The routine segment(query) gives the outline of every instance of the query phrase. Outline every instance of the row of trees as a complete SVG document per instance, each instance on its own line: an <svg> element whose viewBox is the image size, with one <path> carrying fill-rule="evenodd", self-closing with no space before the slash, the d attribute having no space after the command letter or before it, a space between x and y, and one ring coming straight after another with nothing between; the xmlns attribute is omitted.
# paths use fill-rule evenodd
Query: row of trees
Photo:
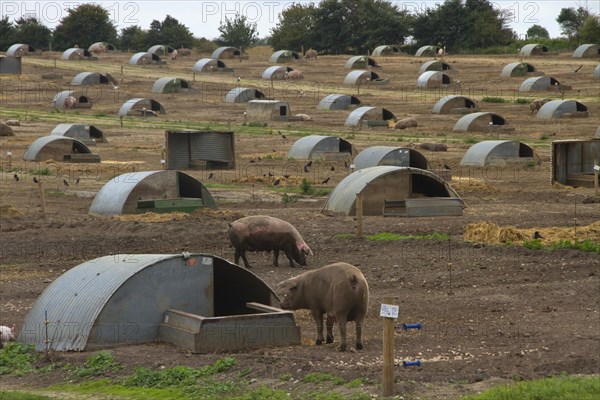
<svg viewBox="0 0 600 400"><path fill-rule="evenodd" d="M387 0L323 0L319 3L293 3L280 14L278 23L272 30L268 42L273 48L299 50L312 47L326 53L364 53L381 44L402 44L410 35L417 44L442 44L448 51L457 52L513 44L517 39L515 32L509 28L510 13L494 8L490 0L445 0L443 4L414 13L410 13ZM104 41L115 44L119 48L140 52L155 44L165 44L175 48L185 47L208 51L219 45L230 45L244 49L260 42L256 24L249 22L243 14L222 21L219 27L220 37L214 41L194 37L190 29L168 14L163 21L153 20L148 30L136 25L125 28L118 34L107 10L96 4L83 4L69 11L53 31L34 18L22 18L11 23L7 16L0 20L0 48L4 49L14 43L27 43L37 48L61 50L77 45L84 48L95 42ZM562 9L556 20L560 25L563 33L571 42L600 43L600 18L582 7ZM527 33L530 39L548 39L548 31L540 25L532 25Z"/></svg>

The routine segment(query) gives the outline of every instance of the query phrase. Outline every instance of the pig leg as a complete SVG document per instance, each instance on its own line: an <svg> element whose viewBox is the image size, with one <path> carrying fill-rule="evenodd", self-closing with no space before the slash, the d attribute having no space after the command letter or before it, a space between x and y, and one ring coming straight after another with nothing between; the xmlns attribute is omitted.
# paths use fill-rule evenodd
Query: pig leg
<svg viewBox="0 0 600 400"><path fill-rule="evenodd" d="M346 327L347 323L347 318L346 314L338 314L336 317L337 322L339 327L340 335L340 344L339 351L342 352L346 351L347 345Z"/></svg>
<svg viewBox="0 0 600 400"><path fill-rule="evenodd" d="M317 334L316 345L321 345L323 342L323 313L319 310L311 310L311 314L312 314L314 321L315 319Z"/></svg>
<svg viewBox="0 0 600 400"><path fill-rule="evenodd" d="M246 257L246 251L244 250L240 250L236 249L235 252L235 263L239 265L239 261L240 255L243 260L246 268L251 268L248 261Z"/></svg>
<svg viewBox="0 0 600 400"><path fill-rule="evenodd" d="M290 265L291 268L295 268L295 265L293 259L293 252L291 248L291 247L287 246L285 250L285 253L289 261Z"/></svg>
<svg viewBox="0 0 600 400"><path fill-rule="evenodd" d="M356 349L358 350L362 350L363 348L362 333L362 326L364 318L356 318Z"/></svg>
<svg viewBox="0 0 600 400"><path fill-rule="evenodd" d="M327 316L326 321L326 333L327 331L326 342L327 344L333 343L334 339L333 332L333 326L335 321L335 317Z"/></svg>
<svg viewBox="0 0 600 400"><path fill-rule="evenodd" d="M274 249L273 252L273 265L277 267L280 265L278 265L279 249Z"/></svg>

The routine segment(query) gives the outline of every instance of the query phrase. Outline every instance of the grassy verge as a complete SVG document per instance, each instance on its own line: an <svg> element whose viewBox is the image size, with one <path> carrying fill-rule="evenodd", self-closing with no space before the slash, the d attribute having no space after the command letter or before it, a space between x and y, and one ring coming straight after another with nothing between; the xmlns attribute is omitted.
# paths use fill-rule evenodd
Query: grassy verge
<svg viewBox="0 0 600 400"><path fill-rule="evenodd" d="M561 249L571 249L583 251L588 252L593 252L600 253L600 243L592 240L588 239L581 241L562 240L545 245L538 239L533 239L531 240L527 240L522 243L522 246L528 249L533 250L546 250L551 251Z"/></svg>
<svg viewBox="0 0 600 400"><path fill-rule="evenodd" d="M600 376L590 377L562 376L532 381L520 382L515 384L498 386L479 394L472 396L463 397L463 400L511 400L515 399L524 400L590 400L597 399L600 392Z"/></svg>
<svg viewBox="0 0 600 400"><path fill-rule="evenodd" d="M51 398L46 396L29 393L25 392L5 391L0 391L0 400L50 400Z"/></svg>

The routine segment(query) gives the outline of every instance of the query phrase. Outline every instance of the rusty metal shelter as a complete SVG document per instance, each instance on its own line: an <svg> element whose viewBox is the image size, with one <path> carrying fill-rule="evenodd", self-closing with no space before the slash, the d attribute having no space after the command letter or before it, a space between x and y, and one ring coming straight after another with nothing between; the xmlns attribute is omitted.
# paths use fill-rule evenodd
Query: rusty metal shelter
<svg viewBox="0 0 600 400"><path fill-rule="evenodd" d="M158 170L127 173L118 176L108 181L95 196L89 210L90 213L106 215L133 214L149 212L163 213L176 211L189 212L201 207L216 208L216 203L207 188L198 180L182 172L173 170Z"/></svg>
<svg viewBox="0 0 600 400"><path fill-rule="evenodd" d="M73 123L63 123L58 125L51 131L50 135L69 137L76 139L87 145L94 145L97 143L105 143L107 142L102 130L92 125Z"/></svg>
<svg viewBox="0 0 600 400"><path fill-rule="evenodd" d="M32 142L23 155L23 160L40 162L38 161L54 160L60 162L95 163L100 162L100 156L96 154L91 153L90 149L82 142L76 139L68 137L52 135L48 135L39 138Z"/></svg>
<svg viewBox="0 0 600 400"><path fill-rule="evenodd" d="M577 118L585 118L589 117L588 107L576 100L553 100L543 105L537 112L537 117L543 119Z"/></svg>
<svg viewBox="0 0 600 400"><path fill-rule="evenodd" d="M4 56L0 56L0 75L20 75L22 72L22 61L21 57Z"/></svg>
<svg viewBox="0 0 600 400"><path fill-rule="evenodd" d="M26 317L19 334L18 341L35 347L36 351L90 351L105 348L159 341L170 343L195 353L244 350L269 346L286 346L300 344L300 328L296 325L293 312L281 310L278 298L273 290L256 275L245 269L214 255L181 253L183 254L116 254L89 260L70 269L51 283L39 297Z"/></svg>
<svg viewBox="0 0 600 400"><path fill-rule="evenodd" d="M577 139L552 141L552 183L556 182L575 187L594 187L594 162L600 163L600 136L587 140L583 140Z"/></svg>
<svg viewBox="0 0 600 400"><path fill-rule="evenodd" d="M376 166L358 170L341 180L331 193L326 202L322 212L329 215L356 215L356 194L362 195L363 215L372 216L382 215L387 216L459 216L463 214L464 203L450 185L437 175L427 170L417 168L389 166Z"/></svg>
<svg viewBox="0 0 600 400"><path fill-rule="evenodd" d="M355 171L365 168L376 166L387 166L410 167L424 169L428 169L428 162L425 156L416 150L405 147L381 146L370 146L361 151L354 159L353 163Z"/></svg>
<svg viewBox="0 0 600 400"><path fill-rule="evenodd" d="M165 136L166 169L173 169L182 170L189 169L235 169L235 137L233 132L229 131L212 131L183 130L179 131L166 131Z"/></svg>
<svg viewBox="0 0 600 400"><path fill-rule="evenodd" d="M262 121L266 120L283 121L289 120L291 113L289 105L286 101L270 100L251 100L246 103L246 115L249 120L257 120Z"/></svg>
<svg viewBox="0 0 600 400"><path fill-rule="evenodd" d="M543 75L543 73L537 71L537 70L532 64L525 62L513 62L515 63L510 63L503 67L500 75L503 77L518 77L537 74Z"/></svg>
<svg viewBox="0 0 600 400"><path fill-rule="evenodd" d="M541 164L541 160L532 147L522 142L511 140L489 140L479 142L471 146L464 155L460 162L461 166L485 167L492 166L496 166L503 167L510 164L517 164L526 165L532 163Z"/></svg>
<svg viewBox="0 0 600 400"><path fill-rule="evenodd" d="M291 147L288 152L288 158L293 158L297 160L341 160L352 156L354 152L353 147L351 143L339 137L335 136L310 135L298 139Z"/></svg>
<svg viewBox="0 0 600 400"><path fill-rule="evenodd" d="M455 95L449 95L441 98L434 105L432 109L432 113L437 114L466 114L476 112L480 110L478 102L470 98L465 96Z"/></svg>
<svg viewBox="0 0 600 400"><path fill-rule="evenodd" d="M166 111L162 105L157 101L153 99L143 98L134 98L126 101L120 108L118 115L121 116L155 116L159 114L166 114Z"/></svg>

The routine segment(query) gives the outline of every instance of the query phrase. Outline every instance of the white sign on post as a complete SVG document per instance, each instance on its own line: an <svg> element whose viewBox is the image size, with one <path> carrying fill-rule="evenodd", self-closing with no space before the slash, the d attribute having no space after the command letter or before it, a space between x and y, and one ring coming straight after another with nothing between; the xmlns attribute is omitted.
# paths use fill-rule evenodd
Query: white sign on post
<svg viewBox="0 0 600 400"><path fill-rule="evenodd" d="M594 165L593 169L597 171L600 171L600 165Z"/></svg>
<svg viewBox="0 0 600 400"><path fill-rule="evenodd" d="M380 315L380 317L391 318L398 318L399 312L399 306L395 305L385 304L381 304Z"/></svg>

